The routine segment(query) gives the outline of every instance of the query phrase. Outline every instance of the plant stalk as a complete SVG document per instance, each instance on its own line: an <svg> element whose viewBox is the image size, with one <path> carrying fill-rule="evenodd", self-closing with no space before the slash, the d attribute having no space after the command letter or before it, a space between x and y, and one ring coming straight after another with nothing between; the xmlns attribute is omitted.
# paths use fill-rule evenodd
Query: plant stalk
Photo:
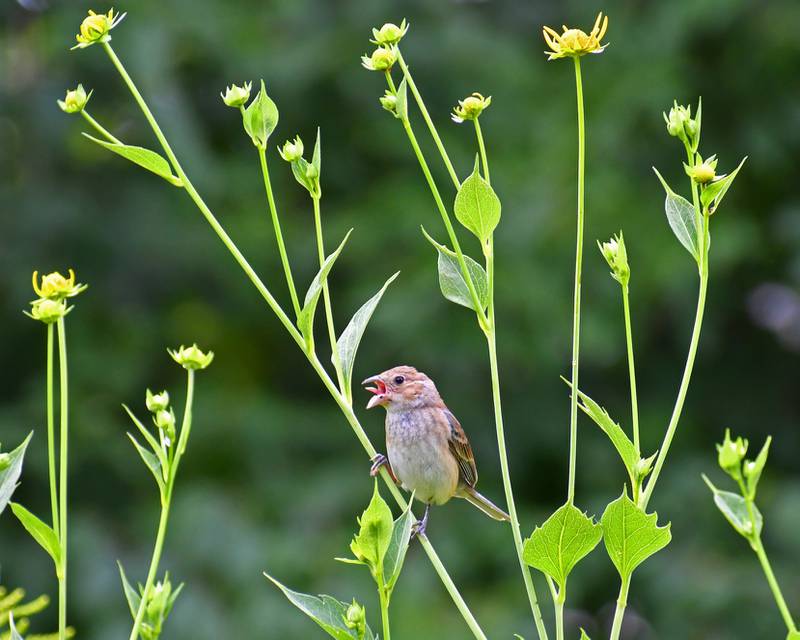
<svg viewBox="0 0 800 640"><path fill-rule="evenodd" d="M637 455L640 455L640 440L639 417L636 380L631 321L630 315L629 290L627 284L622 285L622 294L625 326L629 374L631 400L633 431L633 440Z"/></svg>
<svg viewBox="0 0 800 640"><path fill-rule="evenodd" d="M56 468L54 398L54 325L50 322L47 326L47 393L46 397L47 411L48 461L52 519L52 526L57 538L60 539L60 530Z"/></svg>
<svg viewBox="0 0 800 640"><path fill-rule="evenodd" d="M378 590L381 613L383 636L383 640L390 640L391 636L390 632L389 613L389 598L385 588L382 571L378 576Z"/></svg>
<svg viewBox="0 0 800 640"><path fill-rule="evenodd" d="M61 554L61 565L58 577L59 589L59 640L65 640L66 636L67 606L67 558L68 552L67 529L67 489L68 467L68 379L66 338L64 317L58 319L58 335L60 382L60 471L59 488L60 494L59 517L59 538Z"/></svg>
<svg viewBox="0 0 800 640"><path fill-rule="evenodd" d="M759 560L772 593L778 608L789 633L797 633L797 628L784 598L765 551L760 536L757 536L752 546Z"/></svg>
<svg viewBox="0 0 800 640"><path fill-rule="evenodd" d="M618 598L610 636L610 640L619 640L625 611L627 604L627 599L631 578L630 575L623 578Z"/></svg>
<svg viewBox="0 0 800 640"><path fill-rule="evenodd" d="M80 113L87 122L97 131L111 142L117 144L124 144L119 139L114 136L101 125L84 109Z"/></svg>

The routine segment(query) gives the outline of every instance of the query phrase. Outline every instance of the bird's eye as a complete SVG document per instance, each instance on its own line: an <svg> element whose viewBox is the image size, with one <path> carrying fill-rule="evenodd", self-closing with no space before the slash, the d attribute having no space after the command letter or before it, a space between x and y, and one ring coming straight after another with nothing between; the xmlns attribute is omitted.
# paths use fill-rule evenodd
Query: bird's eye
<svg viewBox="0 0 800 640"><path fill-rule="evenodd" d="M400 385L404 383L405 379L403 376L397 376L394 378L394 382L396 385Z"/></svg>

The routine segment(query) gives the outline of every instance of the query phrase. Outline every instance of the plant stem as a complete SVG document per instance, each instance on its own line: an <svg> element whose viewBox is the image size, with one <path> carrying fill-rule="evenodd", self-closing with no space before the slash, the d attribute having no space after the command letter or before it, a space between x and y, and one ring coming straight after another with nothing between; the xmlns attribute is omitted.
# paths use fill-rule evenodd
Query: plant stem
<svg viewBox="0 0 800 640"><path fill-rule="evenodd" d="M123 144L119 139L114 136L101 125L84 109L80 113L89 124L102 135L107 138L111 142L117 144Z"/></svg>
<svg viewBox="0 0 800 640"><path fill-rule="evenodd" d="M627 284L622 285L622 292L626 337L630 386L633 430L633 440L637 455L640 453L640 441L639 418L635 369L634 354L630 314L629 291Z"/></svg>
<svg viewBox="0 0 800 640"><path fill-rule="evenodd" d="M61 553L61 565L58 577L59 589L59 640L64 640L66 636L67 604L67 557L68 553L67 530L67 488L68 466L68 380L66 339L64 317L58 319L58 334L60 381L60 475L59 484L60 496L59 515L60 519L59 530L59 538Z"/></svg>
<svg viewBox="0 0 800 640"><path fill-rule="evenodd" d="M554 601L555 617L556 640L564 640L564 599L558 598Z"/></svg>
<svg viewBox="0 0 800 640"><path fill-rule="evenodd" d="M622 624L627 603L627 599L630 583L631 576L623 577L617 603L610 636L610 640L619 640Z"/></svg>
<svg viewBox="0 0 800 640"><path fill-rule="evenodd" d="M487 183L491 183L487 155L480 125L479 118L475 117L473 121L475 126L477 141L478 139L479 150L482 161L484 177Z"/></svg>
<svg viewBox="0 0 800 640"><path fill-rule="evenodd" d="M347 389L342 375L341 362L337 341L335 328L333 319L332 306L328 280L326 277L322 287L325 312L327 327L331 346L332 358L340 390L347 394L348 400L352 401L351 390ZM325 259L324 240L322 232L322 228L320 206L320 198L312 196L317 247L318 251L318 257L320 268L323 266Z"/></svg>
<svg viewBox="0 0 800 640"><path fill-rule="evenodd" d="M52 526L57 538L60 539L60 527L58 505L57 479L56 474L54 396L54 325L50 322L47 326L47 393L46 397L47 411L48 457L49 478L52 516Z"/></svg>
<svg viewBox="0 0 800 640"><path fill-rule="evenodd" d="M259 148L258 151L265 189L280 256L287 282L295 314L299 317L300 313L300 306L285 245L269 176L266 158L266 148Z"/></svg>
<svg viewBox="0 0 800 640"><path fill-rule="evenodd" d="M215 232L292 338L306 356L323 383L339 406L368 455L372 458L376 452L347 399L340 393L315 354L306 351L304 338L280 306L196 190L181 166L177 158L149 108L121 62L109 44L103 43L104 48L129 89L155 134L188 194ZM487 639L427 537L423 535L418 538L439 577L474 636L479 640ZM382 469L381 476L400 507L406 509L407 503L386 470Z"/></svg>
<svg viewBox="0 0 800 640"><path fill-rule="evenodd" d="M379 600L380 604L383 635L383 640L390 640L389 605L389 598L386 591L382 572L377 575Z"/></svg>
<svg viewBox="0 0 800 640"><path fill-rule="evenodd" d="M798 630L786 603L763 546L760 536L756 536L752 544L754 550L760 562L776 603L787 629L791 633L797 633Z"/></svg>
<svg viewBox="0 0 800 640"><path fill-rule="evenodd" d="M576 471L577 447L577 432L579 373L580 327L581 293L581 274L582 270L585 192L585 139L584 106L580 61L580 57L574 57L576 85L578 133L578 194L576 247L573 314L572 365L571 386L569 474L568 485L568 503L573 505L574 501Z"/></svg>
<svg viewBox="0 0 800 640"><path fill-rule="evenodd" d="M449 174L454 185L457 191L461 186L460 182L436 128L432 121L421 95L412 77L408 67L398 47L397 52L397 58L402 70L408 86L414 96L416 101Z"/></svg>

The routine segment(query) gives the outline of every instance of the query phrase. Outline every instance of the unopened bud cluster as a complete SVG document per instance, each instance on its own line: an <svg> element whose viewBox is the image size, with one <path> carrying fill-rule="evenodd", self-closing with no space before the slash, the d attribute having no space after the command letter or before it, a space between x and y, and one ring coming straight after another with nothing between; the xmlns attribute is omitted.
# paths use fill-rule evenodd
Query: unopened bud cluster
<svg viewBox="0 0 800 640"><path fill-rule="evenodd" d="M627 286L630 278L630 270L627 257L627 253L622 232L617 236L613 236L609 241L602 243L598 242L598 246L603 256L611 269L611 276L623 286Z"/></svg>
<svg viewBox="0 0 800 640"><path fill-rule="evenodd" d="M697 113L693 118L691 106L678 105L676 100L673 106L670 110L669 114L663 113L668 133L672 136L678 138L694 152L697 150L699 144L701 125L701 105L698 105Z"/></svg>
<svg viewBox="0 0 800 640"><path fill-rule="evenodd" d="M359 639L363 639L366 633L366 618L365 607L359 603L354 599L347 609L346 614L344 618L344 622L348 629L350 629L354 631Z"/></svg>
<svg viewBox="0 0 800 640"><path fill-rule="evenodd" d="M140 631L143 640L158 640L161 635L163 626L176 600L182 589L183 585L173 590L167 573L162 581L157 582L150 591L144 606L144 616Z"/></svg>
<svg viewBox="0 0 800 640"><path fill-rule="evenodd" d="M738 437L732 441L730 434L730 430L726 429L725 435L723 443L716 445L718 452L718 464L725 472L737 481L742 478L742 462L747 452L748 446L748 440Z"/></svg>
<svg viewBox="0 0 800 640"><path fill-rule="evenodd" d="M162 441L164 446L168 448L175 442L176 432L176 417L173 410L169 405L169 393L165 390L158 393L153 393L147 388L146 395L146 403L147 409L151 412L154 424L162 435Z"/></svg>
<svg viewBox="0 0 800 640"><path fill-rule="evenodd" d="M291 165L293 174L298 183L306 189L313 198L318 199L322 197L320 175L321 171L320 158L316 148L311 162L307 161L303 156L305 148L302 140L298 134L293 140L287 140L279 150L280 156Z"/></svg>

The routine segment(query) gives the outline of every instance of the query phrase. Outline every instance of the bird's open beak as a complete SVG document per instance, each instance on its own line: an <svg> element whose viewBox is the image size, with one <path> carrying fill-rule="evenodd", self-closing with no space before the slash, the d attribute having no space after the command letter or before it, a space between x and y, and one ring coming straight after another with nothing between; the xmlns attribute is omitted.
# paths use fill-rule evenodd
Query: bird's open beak
<svg viewBox="0 0 800 640"><path fill-rule="evenodd" d="M374 394L367 404L365 408L370 409L376 406L385 406L389 401L387 394L387 389L386 385L378 375L376 375L366 379L361 383L370 393Z"/></svg>

